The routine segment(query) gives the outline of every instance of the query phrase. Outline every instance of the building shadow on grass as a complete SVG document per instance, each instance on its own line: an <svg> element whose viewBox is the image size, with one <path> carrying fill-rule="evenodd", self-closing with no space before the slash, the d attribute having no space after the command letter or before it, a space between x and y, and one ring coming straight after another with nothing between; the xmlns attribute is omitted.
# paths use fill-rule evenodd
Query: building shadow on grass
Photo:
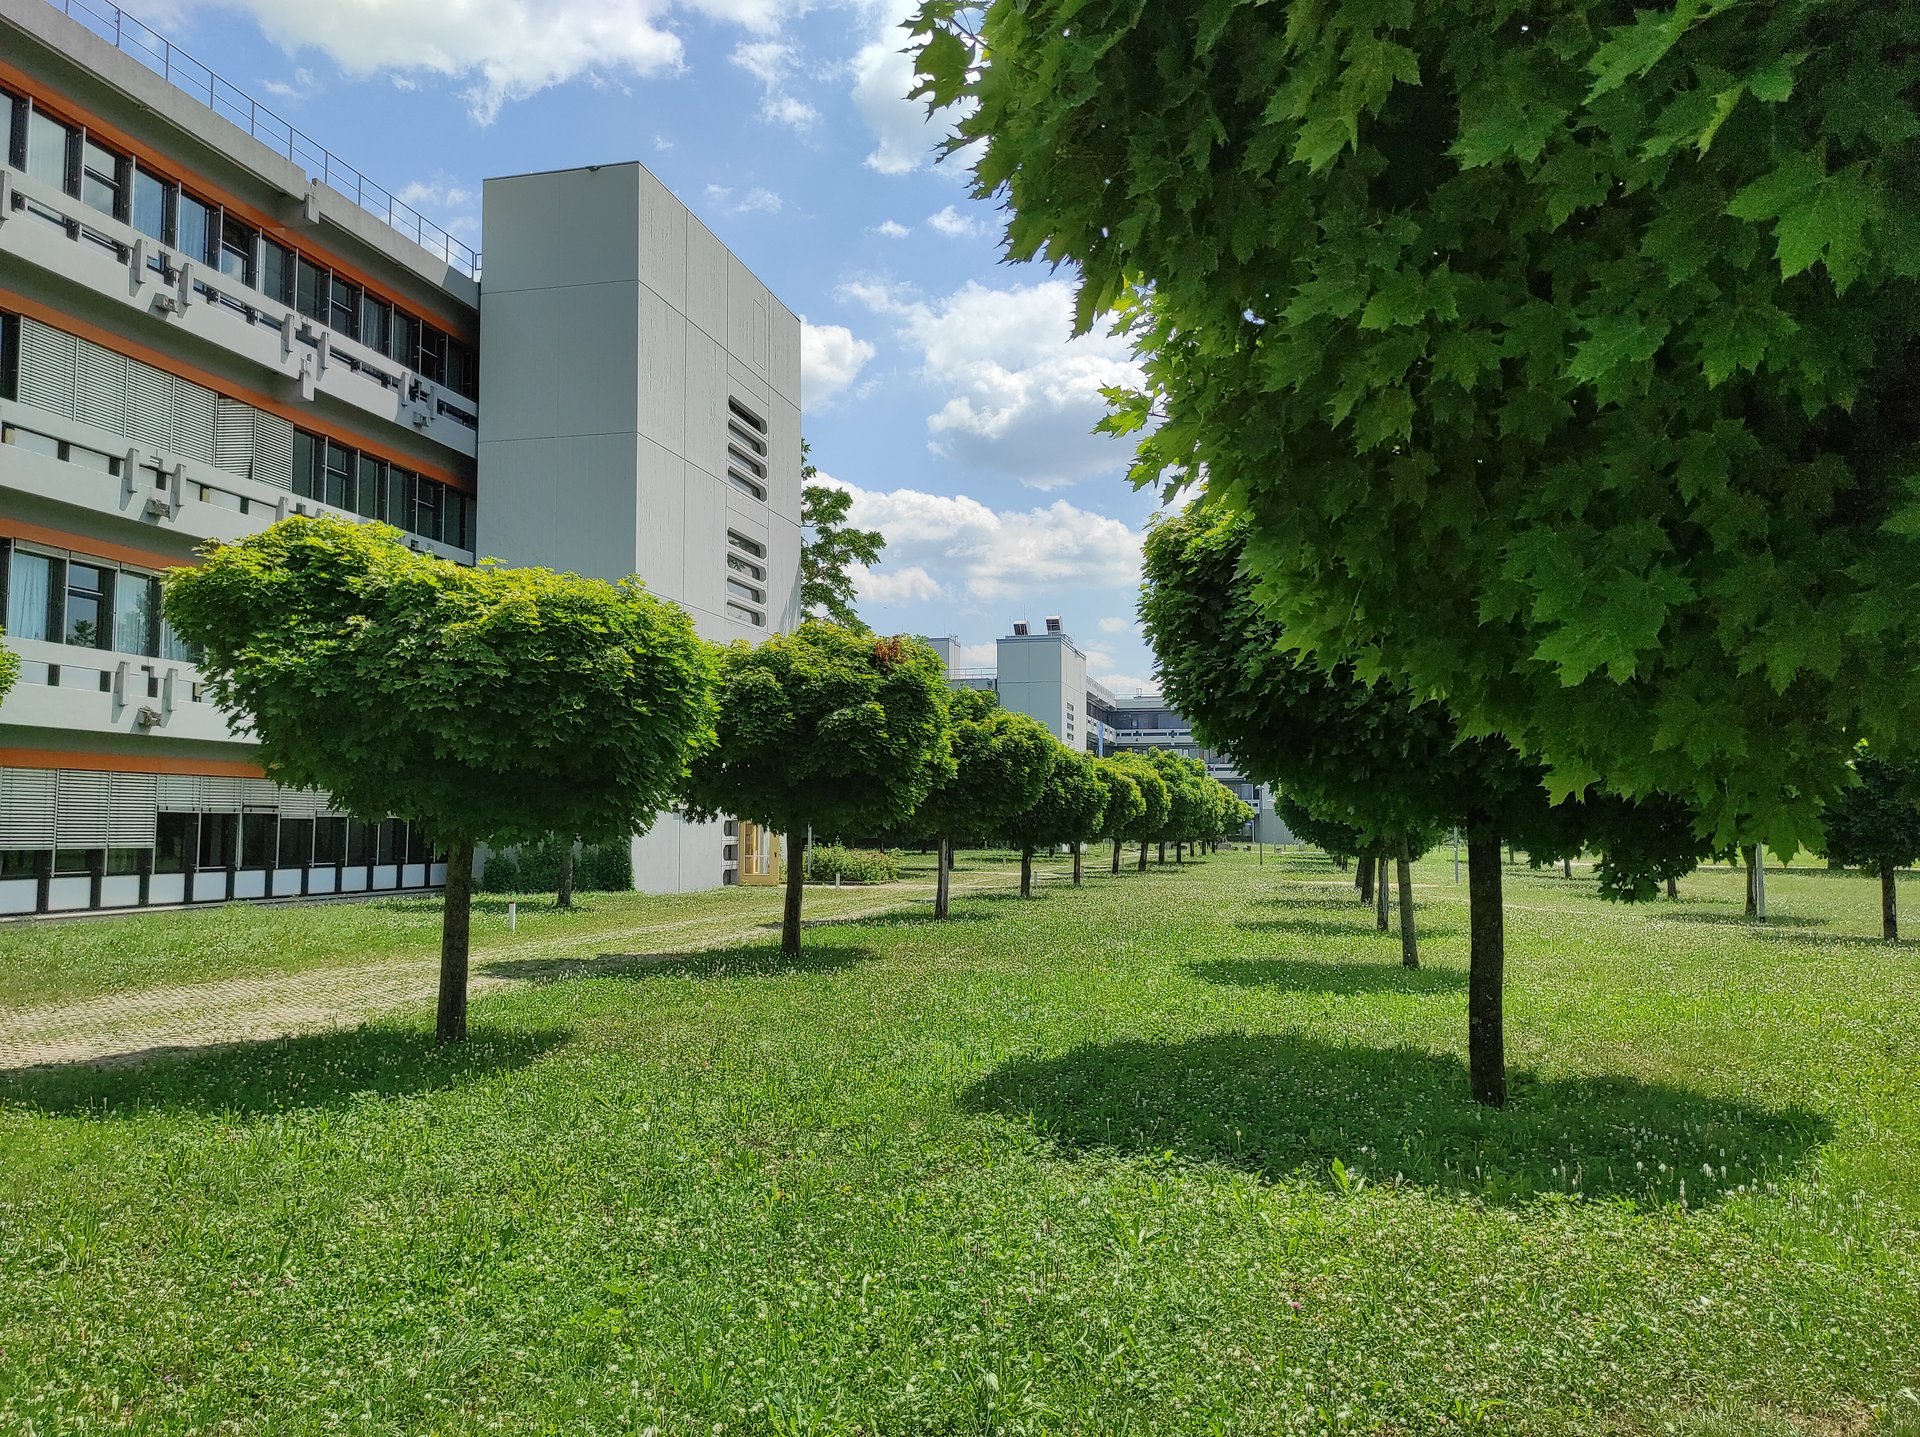
<svg viewBox="0 0 1920 1437"><path fill-rule="evenodd" d="M875 949L829 939L809 941L803 934L802 951L796 958L780 954L777 937L765 942L674 953L606 953L590 958L558 958L492 959L479 965L479 972L491 977L530 983L548 983L591 978L638 980L665 978L726 979L832 972L852 968L879 957Z"/></svg>
<svg viewBox="0 0 1920 1437"><path fill-rule="evenodd" d="M153 1050L103 1061L56 1064L0 1071L0 1112L11 1106L51 1115L103 1118L137 1117L144 1113L185 1110L217 1115L261 1116L429 1093L527 1067L570 1037L569 1030L513 1030L476 1026L464 1044L436 1045L430 1025L415 1028L365 1027L283 1038Z"/></svg>
<svg viewBox="0 0 1920 1437"><path fill-rule="evenodd" d="M966 1090L965 1107L1030 1123L1062 1149L1153 1155L1168 1153L1223 1163L1271 1180L1334 1181L1332 1163L1372 1184L1398 1183L1517 1206L1551 1193L1693 1208L1716 1202L1737 1187L1788 1175L1832 1135L1830 1122L1807 1109L1767 1108L1623 1078L1541 1080L1523 1072L1511 1074L1509 1106L1496 1112L1471 1102L1462 1061L1411 1048L1346 1046L1284 1034L1224 1034L1182 1042L1122 1041L1008 1063Z"/></svg>
<svg viewBox="0 0 1920 1437"><path fill-rule="evenodd" d="M1415 995L1459 992L1466 987L1466 974L1458 969L1425 967L1410 969L1398 962L1397 936L1392 938L1392 950L1376 962L1348 962L1317 959L1279 957L1203 961L1187 965L1190 972L1205 981L1223 985L1265 988L1279 991L1338 993L1401 993Z"/></svg>

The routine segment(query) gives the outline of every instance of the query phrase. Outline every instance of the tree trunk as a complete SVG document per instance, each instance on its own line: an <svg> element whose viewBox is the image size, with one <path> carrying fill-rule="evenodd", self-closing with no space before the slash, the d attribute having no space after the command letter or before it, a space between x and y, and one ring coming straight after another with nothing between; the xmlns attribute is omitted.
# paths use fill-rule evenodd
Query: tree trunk
<svg viewBox="0 0 1920 1437"><path fill-rule="evenodd" d="M1376 931L1384 933L1390 930L1389 916L1390 889L1386 851L1382 849L1376 857L1377 873L1375 899Z"/></svg>
<svg viewBox="0 0 1920 1437"><path fill-rule="evenodd" d="M1143 838L1141 846L1138 868L1143 874L1147 869L1148 865L1149 842Z"/></svg>
<svg viewBox="0 0 1920 1437"><path fill-rule="evenodd" d="M1883 927L1883 937L1888 941L1898 941L1897 904L1895 882L1895 869L1892 861L1883 861L1880 867L1881 900Z"/></svg>
<svg viewBox="0 0 1920 1437"><path fill-rule="evenodd" d="M1503 976L1504 954L1501 842L1493 820L1484 810L1475 809L1468 815L1467 832L1470 921L1470 963L1468 1005L1468 1060L1471 1094L1476 1101L1495 1107L1503 1106L1506 1098L1503 1020Z"/></svg>
<svg viewBox="0 0 1920 1437"><path fill-rule="evenodd" d="M1666 880L1666 893L1669 900L1677 901L1678 897L1677 882L1674 877L1670 876Z"/></svg>
<svg viewBox="0 0 1920 1437"><path fill-rule="evenodd" d="M1184 864L1183 852L1184 844L1180 841L1176 841L1175 848L1175 855L1176 865Z"/></svg>
<svg viewBox="0 0 1920 1437"><path fill-rule="evenodd" d="M570 909L573 905L573 899L576 855L573 843L569 841L563 849L561 856L556 902L557 909Z"/></svg>
<svg viewBox="0 0 1920 1437"><path fill-rule="evenodd" d="M1399 916L1403 967L1418 968L1419 963L1412 889L1410 878L1410 850L1404 839L1397 854L1396 875L1399 897Z"/></svg>
<svg viewBox="0 0 1920 1437"><path fill-rule="evenodd" d="M805 873L804 863L796 858L799 848L794 835L788 834L781 944L782 957L797 958L800 953L800 932Z"/></svg>
<svg viewBox="0 0 1920 1437"><path fill-rule="evenodd" d="M1032 863L1033 849L1031 845L1022 847L1020 867L1020 897L1030 899L1032 887Z"/></svg>
<svg viewBox="0 0 1920 1437"><path fill-rule="evenodd" d="M1563 878L1571 879L1573 875L1570 855L1569 857L1563 857Z"/></svg>
<svg viewBox="0 0 1920 1437"><path fill-rule="evenodd" d="M1157 844L1157 855L1156 860L1157 864L1164 865L1166 845L1163 839Z"/></svg>
<svg viewBox="0 0 1920 1437"><path fill-rule="evenodd" d="M443 893L443 929L436 1034L439 1043L463 1042L467 1035L468 977L470 949L470 931L475 843L470 839L451 844Z"/></svg>
<svg viewBox="0 0 1920 1437"><path fill-rule="evenodd" d="M1080 840L1075 840L1072 845L1073 871L1073 885L1077 888L1082 886L1083 867L1082 862L1082 846Z"/></svg>
<svg viewBox="0 0 1920 1437"><path fill-rule="evenodd" d="M950 909L951 840L943 835L937 842L937 876L934 912L935 919L948 918Z"/></svg>
<svg viewBox="0 0 1920 1437"><path fill-rule="evenodd" d="M1746 891L1745 914L1750 917L1756 915L1756 889L1754 873L1750 864L1743 864L1746 877Z"/></svg>
<svg viewBox="0 0 1920 1437"><path fill-rule="evenodd" d="M1360 894L1363 904L1371 905L1374 901L1377 874L1375 855L1370 852L1359 856L1359 878Z"/></svg>
<svg viewBox="0 0 1920 1437"><path fill-rule="evenodd" d="M1121 870L1122 848L1122 839L1116 836L1113 840L1111 870L1111 876L1119 876Z"/></svg>

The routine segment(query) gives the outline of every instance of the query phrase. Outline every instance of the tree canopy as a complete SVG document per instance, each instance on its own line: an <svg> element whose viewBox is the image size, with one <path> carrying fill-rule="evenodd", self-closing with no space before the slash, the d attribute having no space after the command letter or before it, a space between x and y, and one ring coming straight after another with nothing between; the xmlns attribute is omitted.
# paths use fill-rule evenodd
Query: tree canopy
<svg viewBox="0 0 1920 1437"><path fill-rule="evenodd" d="M1005 823L1037 802L1061 746L1039 720L1004 709L995 694L986 690L957 689L949 697L949 739L954 768L933 785L909 821L914 831L940 839L941 860L936 883L935 916L946 917L949 911L948 866L954 839L975 839L998 832Z"/></svg>
<svg viewBox="0 0 1920 1437"><path fill-rule="evenodd" d="M801 575L801 611L805 617L836 623L863 633L869 629L857 612L853 566L869 567L878 562L886 541L881 531L856 529L848 523L853 495L831 484L814 483L818 470L810 461L803 464Z"/></svg>
<svg viewBox="0 0 1920 1437"><path fill-rule="evenodd" d="M1010 816L1002 826L1006 835L1022 848L1021 894L1031 896L1031 858L1035 848L1065 843L1077 844L1099 833L1107 793L1091 756L1053 741L1055 753L1036 801Z"/></svg>
<svg viewBox="0 0 1920 1437"><path fill-rule="evenodd" d="M1863 750L1855 759L1856 782L1828 809L1825 822L1826 854L1834 863L1865 868L1882 879L1883 935L1890 940L1899 937L1894 871L1920 860L1920 770L1913 764L1894 764Z"/></svg>
<svg viewBox="0 0 1920 1437"><path fill-rule="evenodd" d="M1920 632L1907 622L1920 580L1920 493L1912 485L1920 405L1920 165L1913 164L1920 4L1787 0L1766 7L1715 0L1638 9L1593 0L1540 8L1338 0L1308 8L1232 0L997 0L986 6L930 0L915 19L923 95L954 110L978 196L1006 201L1008 254L1078 267L1080 325L1114 313L1137 341L1147 383L1122 401L1115 428L1142 431L1137 482L1193 483L1255 521L1247 562L1289 645L1444 700L1470 733L1496 732L1547 764L1552 792L1669 793L1704 814L1722 844L1743 830L1790 850L1842 788L1857 737L1895 753L1920 717Z"/></svg>
<svg viewBox="0 0 1920 1437"><path fill-rule="evenodd" d="M201 567L172 570L164 581L168 621L201 652L200 665L217 700L250 723L266 772L289 786L323 788L347 811L370 819L394 814L421 824L450 850L444 970L459 991L443 988L442 1037L464 1033L466 904L475 842L534 842L556 832L619 840L645 829L676 793L689 759L714 741L713 662L684 610L651 596L636 579L615 584L539 569L465 567L412 551L391 526L294 516L238 543L210 545Z"/></svg>
<svg viewBox="0 0 1920 1437"><path fill-rule="evenodd" d="M1137 774L1111 756L1095 759L1095 772L1106 791L1099 831L1093 837L1110 840L1117 844L1136 831L1146 816L1147 806Z"/></svg>
<svg viewBox="0 0 1920 1437"><path fill-rule="evenodd" d="M685 805L693 816L743 818L788 836L787 905L782 937L783 951L797 954L803 875L796 844L811 827L826 833L873 833L904 826L934 787L955 772L948 734L949 693L944 663L934 649L907 637L880 638L835 625L808 620L792 633L773 635L756 646L739 640L719 651L717 741L695 759L687 778Z"/></svg>

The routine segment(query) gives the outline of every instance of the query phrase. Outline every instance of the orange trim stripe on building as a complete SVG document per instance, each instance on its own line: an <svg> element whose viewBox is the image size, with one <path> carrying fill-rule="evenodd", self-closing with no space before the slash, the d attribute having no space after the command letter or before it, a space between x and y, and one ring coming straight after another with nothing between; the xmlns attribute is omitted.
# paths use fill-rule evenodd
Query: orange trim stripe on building
<svg viewBox="0 0 1920 1437"><path fill-rule="evenodd" d="M470 495L474 493L474 483L451 470L425 462L401 450L319 418L309 412L200 369L121 334L0 287L0 306L146 363L238 401L247 403L299 427L368 453Z"/></svg>
<svg viewBox="0 0 1920 1437"><path fill-rule="evenodd" d="M418 314L424 307L419 299L403 296L311 242L310 233L277 220L196 175L189 177L179 160L155 150L115 126L78 107L34 77L0 59L0 81L28 96L51 116L82 127L151 168L162 177L197 191L265 234L325 265L386 301ZM477 346L476 323L464 305L449 299L454 308L424 314L470 347Z"/></svg>
<svg viewBox="0 0 1920 1437"><path fill-rule="evenodd" d="M87 556L161 570L193 566L192 561L154 551L71 533L0 514L0 536L29 541Z"/></svg>
<svg viewBox="0 0 1920 1437"><path fill-rule="evenodd" d="M227 760L13 748L0 748L0 766L30 769L61 769L103 772L167 774L220 777L265 778L265 771L257 765Z"/></svg>

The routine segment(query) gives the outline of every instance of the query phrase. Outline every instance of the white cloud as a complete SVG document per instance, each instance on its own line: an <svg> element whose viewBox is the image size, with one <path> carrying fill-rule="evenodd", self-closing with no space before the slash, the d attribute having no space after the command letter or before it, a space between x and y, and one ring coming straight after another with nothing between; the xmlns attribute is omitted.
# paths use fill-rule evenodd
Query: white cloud
<svg viewBox="0 0 1920 1437"><path fill-rule="evenodd" d="M730 23L760 34L771 34L794 7L790 0L465 0L450 6L442 0L237 0L238 6L251 12L272 41L290 53L311 47L322 51L354 76L390 72L403 78L431 73L461 82L475 118L490 123L503 104L580 77L607 72L643 76L675 72L684 64L684 43L671 24L682 13Z"/></svg>
<svg viewBox="0 0 1920 1437"><path fill-rule="evenodd" d="M887 219L874 228L874 232L884 237L895 239L905 238L911 234L911 229L891 219Z"/></svg>
<svg viewBox="0 0 1920 1437"><path fill-rule="evenodd" d="M262 82L262 88L271 94L290 103L301 103L313 96L319 90L314 73L308 67L298 67L290 81L268 80Z"/></svg>
<svg viewBox="0 0 1920 1437"><path fill-rule="evenodd" d="M1100 632L1106 634L1115 634L1131 631L1134 627L1135 621L1132 617L1116 616L1099 618L1097 626Z"/></svg>
<svg viewBox="0 0 1920 1437"><path fill-rule="evenodd" d="M1160 691L1160 682L1150 677L1113 673L1096 675L1096 681L1103 685L1117 698L1126 698L1141 695L1157 695Z"/></svg>
<svg viewBox="0 0 1920 1437"><path fill-rule="evenodd" d="M1117 469L1129 459L1129 445L1091 431L1107 410L1101 387L1138 385L1143 377L1124 339L1101 332L1071 338L1073 288L1065 279L995 290L970 281L953 293L929 303L900 288L860 281L842 286L841 295L898 321L901 338L920 355L922 378L937 392L951 396L928 420L931 451L961 463L1014 476L1033 487L1046 490Z"/></svg>
<svg viewBox="0 0 1920 1437"><path fill-rule="evenodd" d="M826 403L851 385L876 352L874 344L856 337L846 326L810 324L802 317L802 360L803 402L810 406Z"/></svg>
<svg viewBox="0 0 1920 1437"><path fill-rule="evenodd" d="M709 183L705 190L707 199L723 213L736 216L751 213L772 213L780 210L783 203L779 195L763 187L754 187L737 194L732 187Z"/></svg>
<svg viewBox="0 0 1920 1437"><path fill-rule="evenodd" d="M653 141L655 150L662 153L670 151L674 148L674 142L665 135L656 134Z"/></svg>
<svg viewBox="0 0 1920 1437"><path fill-rule="evenodd" d="M948 205L937 213L928 217L927 225L943 235L956 238L983 235L986 231L986 225L976 216L961 213L954 205Z"/></svg>
<svg viewBox="0 0 1920 1437"><path fill-rule="evenodd" d="M912 489L874 491L843 483L853 497L849 521L858 527L879 529L887 539L886 563L924 569L941 588L980 602L1035 600L1055 603L1061 590L1134 586L1139 582L1140 536L1122 522L1061 501L1024 511L997 510L967 496L943 496Z"/></svg>
<svg viewBox="0 0 1920 1437"><path fill-rule="evenodd" d="M778 40L767 39L740 43L731 55L732 63L750 72L760 83L763 91L761 118L767 122L801 130L809 128L819 120L819 113L812 105L792 93L789 82L796 68L796 52L792 46Z"/></svg>
<svg viewBox="0 0 1920 1437"><path fill-rule="evenodd" d="M923 566L915 565L899 569L884 567L875 570L854 569L855 586L860 598L883 604L935 600L943 595L943 588Z"/></svg>

